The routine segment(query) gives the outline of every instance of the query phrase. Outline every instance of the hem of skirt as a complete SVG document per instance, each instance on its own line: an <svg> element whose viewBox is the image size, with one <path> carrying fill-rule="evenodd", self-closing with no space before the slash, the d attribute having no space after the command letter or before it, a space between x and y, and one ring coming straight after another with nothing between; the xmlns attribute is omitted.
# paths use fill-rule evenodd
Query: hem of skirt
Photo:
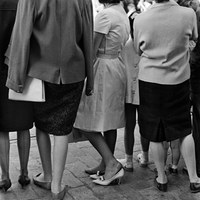
<svg viewBox="0 0 200 200"><path fill-rule="evenodd" d="M48 131L36 125L35 126L36 128L45 133L50 135L59 136L65 136L69 135L72 131L73 126L71 129L70 129L66 131L61 133L60 131L59 134L57 134L53 132Z"/></svg>
<svg viewBox="0 0 200 200"><path fill-rule="evenodd" d="M32 126L29 126L21 128L0 128L0 132L12 132L21 131L28 130L33 128L33 123Z"/></svg>
<svg viewBox="0 0 200 200"><path fill-rule="evenodd" d="M188 130L186 131L183 133L182 131L181 134L177 135L176 135L173 137L166 138L166 140L162 140L162 141L146 137L146 135L143 135L142 132L140 132L141 136L146 139L150 141L150 142L154 142L157 143L166 141L169 142L174 140L183 138L193 133L192 132L191 130Z"/></svg>
<svg viewBox="0 0 200 200"><path fill-rule="evenodd" d="M114 128L112 127L113 128L100 129L86 128L82 128L79 126L74 126L74 128L81 129L79 130L90 132L103 132L111 130L115 130L118 129L126 127L125 126L125 124L118 126Z"/></svg>

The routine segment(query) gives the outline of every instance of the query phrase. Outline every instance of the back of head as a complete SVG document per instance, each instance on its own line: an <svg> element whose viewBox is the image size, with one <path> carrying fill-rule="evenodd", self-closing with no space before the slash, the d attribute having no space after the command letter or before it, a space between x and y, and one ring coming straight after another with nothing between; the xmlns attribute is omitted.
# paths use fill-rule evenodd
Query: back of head
<svg viewBox="0 0 200 200"><path fill-rule="evenodd" d="M189 7L193 9L195 11L199 8L200 2L199 4L199 0L178 0L177 3L181 6L185 7Z"/></svg>
<svg viewBox="0 0 200 200"><path fill-rule="evenodd" d="M156 3L161 3L168 2L170 0L155 0Z"/></svg>
<svg viewBox="0 0 200 200"><path fill-rule="evenodd" d="M99 3L105 4L106 3L111 4L120 3L121 0L99 0Z"/></svg>

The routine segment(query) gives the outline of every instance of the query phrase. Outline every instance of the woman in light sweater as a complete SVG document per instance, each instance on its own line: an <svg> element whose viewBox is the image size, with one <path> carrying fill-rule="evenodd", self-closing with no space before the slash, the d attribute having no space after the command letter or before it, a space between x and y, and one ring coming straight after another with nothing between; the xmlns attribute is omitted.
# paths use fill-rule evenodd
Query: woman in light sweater
<svg viewBox="0 0 200 200"><path fill-rule="evenodd" d="M191 132L190 106L189 93L189 80L190 76L189 57L189 40L196 41L198 36L196 16L193 10L189 8L180 7L176 2L165 0L156 0L155 4L145 12L137 16L134 23L134 42L136 50L141 56L139 64L139 80L140 100L139 117L140 131L141 135L150 141L150 145L152 149L153 157L158 173L155 179L155 183L158 189L162 191L167 191L167 185L168 181L164 169L164 150L163 141L172 141L178 139L180 140L180 148L188 170L190 182L190 189L192 193L200 192L200 178L197 177L194 145L194 141Z"/></svg>

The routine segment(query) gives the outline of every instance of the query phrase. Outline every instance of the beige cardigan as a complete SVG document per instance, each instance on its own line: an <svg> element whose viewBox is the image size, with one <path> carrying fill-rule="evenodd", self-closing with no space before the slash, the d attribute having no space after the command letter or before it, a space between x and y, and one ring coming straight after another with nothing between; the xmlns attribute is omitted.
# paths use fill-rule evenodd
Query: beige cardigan
<svg viewBox="0 0 200 200"><path fill-rule="evenodd" d="M140 14L136 16L134 23L134 43L136 51L141 55L139 65L139 80L161 84L178 84L183 82L190 78L189 55L189 40L197 40L198 35L197 30L197 26L196 15L194 11L190 8L181 7L173 1L161 3L156 3L150 7L147 11Z"/></svg>

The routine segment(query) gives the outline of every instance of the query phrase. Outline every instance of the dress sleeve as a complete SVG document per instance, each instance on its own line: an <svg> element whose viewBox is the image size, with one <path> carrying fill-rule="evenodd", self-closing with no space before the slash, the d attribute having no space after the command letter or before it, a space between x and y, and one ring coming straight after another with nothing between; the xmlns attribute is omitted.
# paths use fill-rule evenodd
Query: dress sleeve
<svg viewBox="0 0 200 200"><path fill-rule="evenodd" d="M8 75L6 85L7 87L16 91L17 92L22 92L26 78L27 74L27 69L29 57L30 41L31 36L33 28L34 19L35 11L35 1L33 0L19 0L17 10L15 22L9 46L5 55L6 57L6 62L5 62L8 66Z"/></svg>
<svg viewBox="0 0 200 200"><path fill-rule="evenodd" d="M111 22L109 18L107 12L106 14L105 10L100 11L96 16L95 19L94 27L94 31L100 33L104 34L108 34L109 31L111 27Z"/></svg>
<svg viewBox="0 0 200 200"><path fill-rule="evenodd" d="M142 53L141 49L140 48L141 42L140 41L138 28L139 24L137 18L138 17L136 17L133 24L133 33L134 43L134 47L138 55L141 55Z"/></svg>

